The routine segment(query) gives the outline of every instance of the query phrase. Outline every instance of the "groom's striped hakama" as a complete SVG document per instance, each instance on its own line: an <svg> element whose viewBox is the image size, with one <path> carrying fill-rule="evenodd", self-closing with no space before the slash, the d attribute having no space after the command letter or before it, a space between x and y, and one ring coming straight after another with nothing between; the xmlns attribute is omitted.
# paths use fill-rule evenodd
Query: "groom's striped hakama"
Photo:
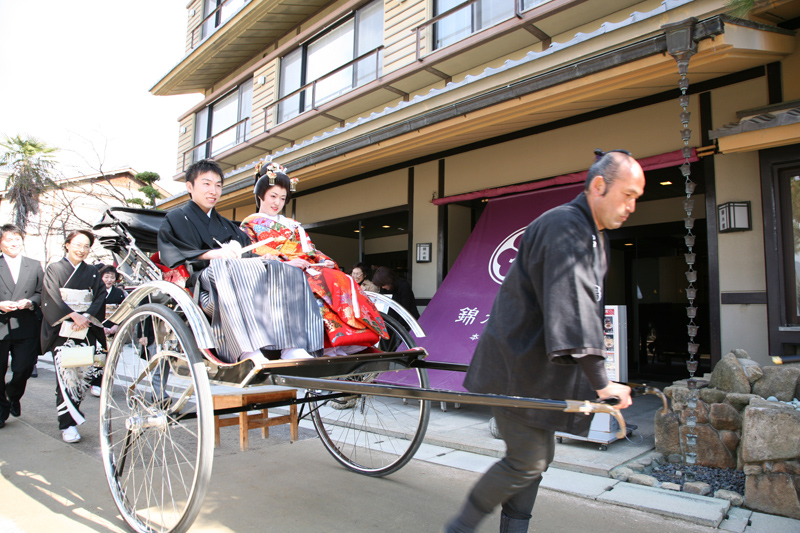
<svg viewBox="0 0 800 533"><path fill-rule="evenodd" d="M313 355L323 349L324 337L323 321L317 303L301 269L277 261L260 258L234 259L214 259L201 275L200 282L202 289L200 297L203 310L212 317L212 328L218 355L222 360L230 362L238 361L243 353L255 351L260 349L277 350L288 348L301 348Z"/></svg>

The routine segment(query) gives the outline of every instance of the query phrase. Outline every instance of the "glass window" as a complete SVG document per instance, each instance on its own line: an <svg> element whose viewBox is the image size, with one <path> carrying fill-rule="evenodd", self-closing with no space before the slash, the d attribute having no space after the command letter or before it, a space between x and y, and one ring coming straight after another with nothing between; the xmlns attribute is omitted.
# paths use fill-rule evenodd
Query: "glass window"
<svg viewBox="0 0 800 533"><path fill-rule="evenodd" d="M281 72L279 86L279 92L281 96L288 95L297 90L302 86L303 82L302 71L303 49L299 48L281 59ZM280 103L278 107L278 123L291 119L300 114L301 110L301 106L302 94L298 94Z"/></svg>
<svg viewBox="0 0 800 533"><path fill-rule="evenodd" d="M375 56L371 55L353 64L354 58L380 48L383 40L383 1L377 0L362 8L333 28L317 36L306 44L283 57L281 61L279 86L281 99L302 87L316 81L315 86L309 87L279 104L276 122L281 123L350 91L355 88L376 79L380 69Z"/></svg>
<svg viewBox="0 0 800 533"><path fill-rule="evenodd" d="M194 143L197 147L194 152L192 161L197 161L206 157L207 153L207 144L199 145L209 137L208 128L208 122L209 108L205 108L196 113L195 118Z"/></svg>
<svg viewBox="0 0 800 533"><path fill-rule="evenodd" d="M434 49L445 47L460 41L472 34L509 19L515 15L515 6L516 0L481 0L456 11L434 24ZM434 8L436 16L464 3L464 0L435 0ZM521 5L523 12L547 3L553 0L523 0Z"/></svg>
<svg viewBox="0 0 800 533"><path fill-rule="evenodd" d="M382 2L375 2L360 10L357 20L356 51L356 57L360 56L381 46L383 42L383 18L384 14ZM377 74L381 65L377 62L381 59L378 55L378 61L373 57L368 57L356 63L356 86L360 86L377 78Z"/></svg>
<svg viewBox="0 0 800 533"><path fill-rule="evenodd" d="M472 23L472 6L468 6L453 13L438 22L434 24L434 48L437 49L451 45L467 37L473 32ZM435 15L443 13L456 6L462 3L462 0L436 0Z"/></svg>
<svg viewBox="0 0 800 533"><path fill-rule="evenodd" d="M549 2L553 0L523 0L522 7L523 11L534 8Z"/></svg>
<svg viewBox="0 0 800 533"><path fill-rule="evenodd" d="M353 59L354 47L354 21L350 20L324 35L312 43L308 45L306 73L308 81L316 80L325 77L317 83L315 93L311 95L313 104L319 105L336 97L352 88L352 66L338 71L328 76L325 75L338 69Z"/></svg>
<svg viewBox="0 0 800 533"><path fill-rule="evenodd" d="M235 90L229 93L195 115L195 145L208 141L201 145L196 147L193 156L194 161L204 158L212 157L247 140L250 135L253 92L253 81L250 79Z"/></svg>
<svg viewBox="0 0 800 533"><path fill-rule="evenodd" d="M434 25L434 48L438 49L455 43L474 33L508 19L514 16L515 0L482 0L469 6L464 7L449 15ZM440 14L463 3L463 0L435 0L435 14Z"/></svg>
<svg viewBox="0 0 800 533"><path fill-rule="evenodd" d="M201 39L205 39L215 32L217 28L229 19L244 5L250 0L204 0L204 10L203 15L204 19L208 18L203 24ZM213 16L209 17L219 6L220 8Z"/></svg>
<svg viewBox="0 0 800 533"><path fill-rule="evenodd" d="M782 208L783 250L786 293L787 302L786 307L786 316L788 324L800 324L800 168L794 167L782 171L779 175L781 191L781 199L784 204Z"/></svg>

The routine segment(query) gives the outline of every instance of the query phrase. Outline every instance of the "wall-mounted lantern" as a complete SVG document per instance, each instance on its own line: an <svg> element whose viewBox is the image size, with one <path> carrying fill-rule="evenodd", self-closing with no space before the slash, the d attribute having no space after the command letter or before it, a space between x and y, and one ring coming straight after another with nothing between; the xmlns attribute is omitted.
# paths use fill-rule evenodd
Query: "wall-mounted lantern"
<svg viewBox="0 0 800 533"><path fill-rule="evenodd" d="M718 205L718 228L719 233L724 233L740 231L748 231L752 229L751 220L751 201L742 201L738 202L734 201Z"/></svg>

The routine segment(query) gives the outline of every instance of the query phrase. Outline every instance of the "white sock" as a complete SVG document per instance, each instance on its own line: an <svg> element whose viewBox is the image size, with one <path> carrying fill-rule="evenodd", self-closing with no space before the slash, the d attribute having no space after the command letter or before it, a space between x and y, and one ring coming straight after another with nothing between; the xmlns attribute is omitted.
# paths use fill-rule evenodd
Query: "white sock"
<svg viewBox="0 0 800 533"><path fill-rule="evenodd" d="M249 359L251 359L258 365L269 361L262 353L260 350L255 350L257 351L244 352L240 355L239 360L242 361Z"/></svg>
<svg viewBox="0 0 800 533"><path fill-rule="evenodd" d="M312 358L312 356L305 350L301 348L289 348L281 350L281 359L287 359L285 360L296 359L303 359Z"/></svg>

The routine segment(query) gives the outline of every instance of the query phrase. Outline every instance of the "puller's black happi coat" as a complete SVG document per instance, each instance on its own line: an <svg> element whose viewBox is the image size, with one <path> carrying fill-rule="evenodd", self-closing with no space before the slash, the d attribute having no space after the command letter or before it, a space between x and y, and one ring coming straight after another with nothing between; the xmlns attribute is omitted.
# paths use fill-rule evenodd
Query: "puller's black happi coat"
<svg viewBox="0 0 800 533"><path fill-rule="evenodd" d="M596 395L574 358L584 355L604 356L604 338L602 326L604 310L602 290L607 269L608 238L598 232L584 194L580 193L575 200L546 212L528 226L522 237L517 256L501 286L473 357L464 385L471 392L551 399L596 399ZM508 416L532 427L581 435L588 433L591 416L533 409L509 408Z"/></svg>
<svg viewBox="0 0 800 533"><path fill-rule="evenodd" d="M43 315L41 334L41 341L42 353L46 353L63 344L68 340L58 335L61 325L60 320L74 311L63 302L59 288L80 289L91 289L93 297L92 304L86 312L102 322L105 317L105 306L106 288L96 268L82 261L75 270L68 259L64 258L47 266L44 277L41 301L41 307ZM97 340L105 349L106 343L106 338L102 329L95 326L90 326L87 338L91 347Z"/></svg>
<svg viewBox="0 0 800 533"><path fill-rule="evenodd" d="M221 244L233 240L237 241L243 246L250 245L250 239L236 224L218 214L213 208L209 217L196 203L190 201L180 208L169 212L162 223L158 235L158 246L160 262L170 268L174 268L187 261L196 273L205 268L209 265L209 261L197 260L197 257L209 250L220 248Z"/></svg>

